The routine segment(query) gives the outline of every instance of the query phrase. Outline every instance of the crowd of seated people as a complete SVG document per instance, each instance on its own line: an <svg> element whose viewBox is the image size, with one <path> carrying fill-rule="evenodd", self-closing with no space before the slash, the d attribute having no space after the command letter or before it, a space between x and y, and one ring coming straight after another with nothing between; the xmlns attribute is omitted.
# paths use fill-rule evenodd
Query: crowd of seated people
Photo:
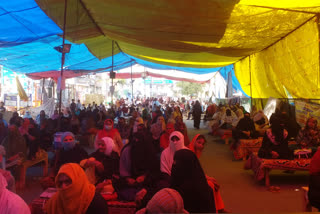
<svg viewBox="0 0 320 214"><path fill-rule="evenodd" d="M57 194L46 204L47 213L64 213L60 210L69 213L106 213L108 208L101 194L117 195L118 200L135 201L141 213L148 213L155 209L160 209L161 202L156 203L158 195L173 196L179 205L165 207L171 212L174 206L176 212L225 212L225 206L220 194L220 186L214 178L205 174L198 159L202 154L207 141L203 135L197 135L190 141L180 108L180 104L172 102L167 103L162 100L147 100L130 106L126 104L124 100L117 100L116 104L108 108L103 105L94 104L86 106L74 102L60 114L56 110L50 118L43 110L34 121L29 112L24 119L15 112L10 120L8 128L0 120L0 135L1 143L6 151L6 157L9 162L19 158L23 161L36 159L39 150L54 151L55 155L49 177L44 179L48 186L56 186L58 190ZM239 139L248 139L263 136L263 143L258 155L262 158L274 158L293 159L292 150L288 147L289 129L294 133L294 129L287 128L290 124L287 118L283 113L273 116L269 123L262 111L257 111L253 114L244 111L244 107L236 106L216 106L211 108L209 112L213 119L209 122L213 129L229 129L233 131L236 147ZM310 118L305 128L301 129L296 142L302 147L317 147L319 143L319 134L315 118ZM89 155L85 147L91 144L85 142L79 142L82 136L94 136L93 144L95 151ZM60 147L53 148L53 135L58 132L62 132ZM10 171L17 178L19 171L13 167ZM81 201L81 206L77 204L73 201Z"/></svg>
<svg viewBox="0 0 320 214"><path fill-rule="evenodd" d="M295 115L289 116L289 111L292 106L286 107L282 102L276 109L268 121L268 119L262 110L258 110L254 105L250 114L244 111L240 111L244 109L236 106L225 106L219 105L212 117L212 119L209 123L209 128L211 133L215 133L219 128L232 130L232 135L235 141L231 147L235 151L238 145L239 139L253 139L259 137L263 137L262 144L258 152L258 157L266 159L285 159L290 160L295 158L296 151L305 154L304 158L312 158L310 166L310 175L308 196L310 204L320 210L320 166L320 131L319 131L317 119L309 116L303 128L296 122ZM290 141L294 141L292 145L287 144ZM198 157L202 152L196 153ZM200 144L198 148L203 148Z"/></svg>
<svg viewBox="0 0 320 214"><path fill-rule="evenodd" d="M158 195L170 192L175 195L175 200L182 201L182 205L174 212L214 212L223 210L224 206L220 195L216 196L219 186L214 179L204 174L197 156L203 150L205 139L198 136L194 142L190 144L187 128L182 118L181 103L152 99L129 106L122 100L117 100L116 104L108 108L103 105L92 104L87 106L72 101L71 105L60 113L56 110L51 116L42 111L35 117L31 116L31 111L26 111L22 118L16 111L9 122L7 129L2 121L0 133L1 143L6 153L7 163L20 157L20 161L36 159L40 150L54 153L54 157L51 161L51 169L48 177L43 178L40 182L43 188L52 187L57 187L58 191L46 204L45 209L48 213L107 213L107 204L100 194L117 195L118 200L135 201L138 209L143 208L149 212L151 203ZM96 150L89 155L86 148L91 145L82 140L82 136L94 135L93 145ZM53 144L55 133L61 133L60 143ZM9 172L17 179L19 170L12 167ZM164 157L168 158L167 171L163 171ZM197 183L198 188L194 189L189 187L192 183ZM185 150L180 155L176 156L177 150ZM189 165L188 169L184 169L184 165Z"/></svg>
<svg viewBox="0 0 320 214"><path fill-rule="evenodd" d="M212 120L208 123L211 133L215 133L219 129L226 129L232 131L232 137L234 140L231 148L234 152L236 158L236 152L239 145L239 139L256 139L259 137L263 137L263 141L258 156L262 158L276 158L293 159L294 150L301 149L311 149L313 155L320 144L320 134L317 125L317 119L310 117L302 129L296 121L294 116L289 117L289 110L291 107L281 103L276 109L276 111L271 116L269 120L262 110L258 110L254 105L252 109L251 113L246 112L242 106L236 105L220 105L216 108L216 112L212 115ZM288 145L288 141L295 141L296 145Z"/></svg>

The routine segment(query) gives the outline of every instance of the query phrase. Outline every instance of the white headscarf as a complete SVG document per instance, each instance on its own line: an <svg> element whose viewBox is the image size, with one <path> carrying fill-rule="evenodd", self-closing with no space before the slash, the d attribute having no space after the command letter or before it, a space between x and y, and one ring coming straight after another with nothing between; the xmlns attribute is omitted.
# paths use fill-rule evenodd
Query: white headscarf
<svg viewBox="0 0 320 214"><path fill-rule="evenodd" d="M105 144L106 148L105 152L103 153L107 156L110 156L113 150L114 152L115 150L115 145L113 139L109 137L105 137L101 139ZM98 150L98 144L95 144L95 149Z"/></svg>
<svg viewBox="0 0 320 214"><path fill-rule="evenodd" d="M168 147L162 152L161 157L161 171L171 176L171 170L173 162L174 155L176 151L183 149L188 149L188 148L184 146L184 136L181 132L177 131L173 131L175 132L172 132L169 138L170 143ZM179 138L181 140L172 142L171 139L174 135L175 136Z"/></svg>
<svg viewBox="0 0 320 214"><path fill-rule="evenodd" d="M30 111L26 111L24 116L22 117L25 118L30 118L28 119L32 118L31 113L30 115Z"/></svg>
<svg viewBox="0 0 320 214"><path fill-rule="evenodd" d="M23 214L29 214L31 213L29 208L27 204L24 201L24 200L14 193L10 191L6 188L7 186L7 182L3 175L0 172L0 214L18 214L16 213Z"/></svg>
<svg viewBox="0 0 320 214"><path fill-rule="evenodd" d="M263 118L265 118L265 124L269 123L268 122L268 118L267 118L262 110L259 110L255 115L253 118L254 123L255 122L261 120Z"/></svg>

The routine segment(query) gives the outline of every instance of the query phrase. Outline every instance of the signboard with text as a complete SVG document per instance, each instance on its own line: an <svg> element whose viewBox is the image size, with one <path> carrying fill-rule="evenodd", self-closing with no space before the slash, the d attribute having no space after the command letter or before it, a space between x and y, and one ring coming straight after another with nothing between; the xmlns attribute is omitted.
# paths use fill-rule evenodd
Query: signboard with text
<svg viewBox="0 0 320 214"><path fill-rule="evenodd" d="M20 107L25 107L32 106L32 94L29 94L28 99L28 101L24 101L20 100Z"/></svg>
<svg viewBox="0 0 320 214"><path fill-rule="evenodd" d="M5 106L17 106L17 95L12 95L4 94L4 100Z"/></svg>
<svg viewBox="0 0 320 214"><path fill-rule="evenodd" d="M320 121L320 105L312 103L309 103L301 101L295 101L295 108L296 116L296 120L302 128L303 127L304 127L308 118L310 117L314 117L317 121Z"/></svg>
<svg viewBox="0 0 320 214"><path fill-rule="evenodd" d="M161 80L153 79L152 82L152 84L173 84L173 81L171 80ZM146 79L145 82L145 84L151 84L151 79Z"/></svg>

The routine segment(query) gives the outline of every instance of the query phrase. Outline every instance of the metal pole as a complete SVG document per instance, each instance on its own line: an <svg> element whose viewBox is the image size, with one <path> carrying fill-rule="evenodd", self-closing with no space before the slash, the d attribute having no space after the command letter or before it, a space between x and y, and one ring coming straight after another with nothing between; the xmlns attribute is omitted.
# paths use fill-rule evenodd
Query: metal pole
<svg viewBox="0 0 320 214"><path fill-rule="evenodd" d="M61 81L60 88L59 107L59 113L61 113L62 94L62 83L63 73L63 69L65 58L65 54L63 50L64 49L65 41L65 36L66 24L67 8L67 0L65 0L64 17L63 34L62 52L61 65L61 73L60 77Z"/></svg>
<svg viewBox="0 0 320 214"><path fill-rule="evenodd" d="M251 63L251 58L249 55L249 65L250 79L250 90L251 104L251 110L252 112L252 107L253 105L252 100L253 102L252 95L252 78Z"/></svg>
<svg viewBox="0 0 320 214"><path fill-rule="evenodd" d="M144 79L144 94L146 98L146 82L145 81L146 77L142 78Z"/></svg>
<svg viewBox="0 0 320 214"><path fill-rule="evenodd" d="M134 101L133 98L134 100L133 95L133 83L132 70L132 63L131 65L131 83L132 97L132 103L134 103Z"/></svg>
<svg viewBox="0 0 320 214"><path fill-rule="evenodd" d="M45 78L43 78L42 90L41 99L41 106L43 103L43 96L44 90L45 86L44 88L45 80Z"/></svg>
<svg viewBox="0 0 320 214"><path fill-rule="evenodd" d="M320 40L320 15L318 12L316 20L317 22L318 32L319 42ZM319 90L320 87L320 68L319 68L317 78L317 86ZM319 65L320 67L320 43L318 43L319 53Z"/></svg>
<svg viewBox="0 0 320 214"><path fill-rule="evenodd" d="M55 82L53 82L52 91L52 96L55 100Z"/></svg>
<svg viewBox="0 0 320 214"><path fill-rule="evenodd" d="M112 66L111 71L113 74L114 68L114 40L112 40ZM114 80L113 75L111 79L112 83L111 98L112 98L111 101L111 105L113 105L113 99L114 91L113 78Z"/></svg>
<svg viewBox="0 0 320 214"><path fill-rule="evenodd" d="M150 97L152 97L152 77L150 75Z"/></svg>
<svg viewBox="0 0 320 214"><path fill-rule="evenodd" d="M3 94L3 90L4 86L3 87L4 82L3 79L4 81L3 76L3 67L4 66L0 65L0 73L1 77L0 78L1 78L0 85L0 96L3 100L4 99L2 95ZM29 84L28 87L29 89Z"/></svg>

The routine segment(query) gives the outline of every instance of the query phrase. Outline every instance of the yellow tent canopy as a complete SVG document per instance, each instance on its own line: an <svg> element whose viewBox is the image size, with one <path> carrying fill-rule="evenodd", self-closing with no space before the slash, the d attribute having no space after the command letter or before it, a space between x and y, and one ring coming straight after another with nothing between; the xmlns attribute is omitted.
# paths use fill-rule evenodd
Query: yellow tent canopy
<svg viewBox="0 0 320 214"><path fill-rule="evenodd" d="M319 20L315 18L320 12L320 0L303 0L214 0L192 1L176 0L159 0L155 1L143 0L68 0L66 33L67 39L73 42L86 44L89 50L100 59L112 56L111 41L116 41L117 47L115 54L121 51L141 59L157 63L175 66L205 68L226 66L235 63L235 69L237 77L245 92L253 97L287 97L286 90L294 97L320 98L318 88L320 84L319 75L319 39L318 26ZM40 7L62 28L64 17L64 0L36 0ZM299 78L306 78L301 82ZM301 84L305 84L303 90Z"/></svg>

